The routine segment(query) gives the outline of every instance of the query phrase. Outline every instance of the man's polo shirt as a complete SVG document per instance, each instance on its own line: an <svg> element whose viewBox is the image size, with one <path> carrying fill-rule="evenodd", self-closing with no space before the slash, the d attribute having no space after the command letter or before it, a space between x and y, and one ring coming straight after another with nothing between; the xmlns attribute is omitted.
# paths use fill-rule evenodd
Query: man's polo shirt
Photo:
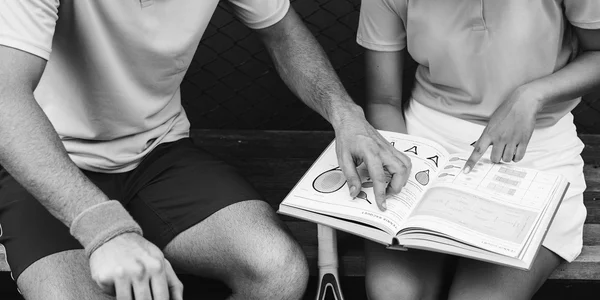
<svg viewBox="0 0 600 300"><path fill-rule="evenodd" d="M98 172L124 172L135 168L143 157L158 145L188 136L190 125L181 104L180 85L208 23L218 4L218 0L1 0L0 4L0 44L27 52L49 61L34 95L61 138L71 159L81 168ZM229 0L235 14L244 24L255 29L268 27L280 21L290 8L289 0Z"/></svg>

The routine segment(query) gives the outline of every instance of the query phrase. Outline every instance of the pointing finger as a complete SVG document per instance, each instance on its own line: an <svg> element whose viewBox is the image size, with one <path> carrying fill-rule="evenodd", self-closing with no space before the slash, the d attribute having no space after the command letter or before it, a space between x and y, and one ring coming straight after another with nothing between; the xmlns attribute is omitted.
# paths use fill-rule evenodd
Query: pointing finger
<svg viewBox="0 0 600 300"><path fill-rule="evenodd" d="M473 151L464 166L463 171L466 174L468 174L490 146L491 142L486 133L484 132L480 138L475 145Z"/></svg>

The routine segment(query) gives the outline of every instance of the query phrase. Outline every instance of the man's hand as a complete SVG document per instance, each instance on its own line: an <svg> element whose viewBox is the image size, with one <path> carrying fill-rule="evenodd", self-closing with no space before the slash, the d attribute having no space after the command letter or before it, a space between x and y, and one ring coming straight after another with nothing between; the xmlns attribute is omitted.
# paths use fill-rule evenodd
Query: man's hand
<svg viewBox="0 0 600 300"><path fill-rule="evenodd" d="M500 105L492 115L489 122L478 140L474 146L474 150L466 163L464 169L464 173L469 173L490 146L492 146L491 161L498 164L501 161L508 162L512 161L517 162L523 159L535 126L536 116L541 107L542 102L537 95L530 90L522 89L517 89L509 98Z"/></svg>
<svg viewBox="0 0 600 300"><path fill-rule="evenodd" d="M117 300L183 300L183 286L175 274L169 262L165 259L161 250L138 234L132 233L125 233L112 239L93 252L90 258L90 265L92 276L95 281L106 294L116 295Z"/></svg>
<svg viewBox="0 0 600 300"><path fill-rule="evenodd" d="M398 193L406 183L411 170L411 161L407 156L398 151L367 122L361 111L355 112L347 111L334 126L336 138L336 150L338 161L347 180L351 196L356 197L361 189L361 180L357 172L356 167L364 162L372 179L375 197L378 206L382 211L386 209L385 201L387 193Z"/></svg>
<svg viewBox="0 0 600 300"><path fill-rule="evenodd" d="M390 145L366 120L363 112L349 97L322 48L294 10L291 7L285 17L277 23L257 31L258 35L265 44L281 77L293 93L301 100L328 120L333 126L336 132L336 147L340 166L346 177L353 197L360 193L361 183L355 167L364 162L373 181L376 200L380 209L385 210L386 176L384 169L392 175L388 188L388 192L399 192L406 181L410 168L410 160Z"/></svg>

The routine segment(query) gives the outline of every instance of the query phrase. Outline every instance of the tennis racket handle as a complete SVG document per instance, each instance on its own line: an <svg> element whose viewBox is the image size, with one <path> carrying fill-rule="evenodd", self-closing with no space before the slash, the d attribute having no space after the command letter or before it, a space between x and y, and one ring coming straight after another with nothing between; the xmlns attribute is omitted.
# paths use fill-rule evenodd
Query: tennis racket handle
<svg viewBox="0 0 600 300"><path fill-rule="evenodd" d="M318 265L320 272L334 271L331 273L337 274L338 263L337 244L336 232L333 228L326 226L318 224Z"/></svg>

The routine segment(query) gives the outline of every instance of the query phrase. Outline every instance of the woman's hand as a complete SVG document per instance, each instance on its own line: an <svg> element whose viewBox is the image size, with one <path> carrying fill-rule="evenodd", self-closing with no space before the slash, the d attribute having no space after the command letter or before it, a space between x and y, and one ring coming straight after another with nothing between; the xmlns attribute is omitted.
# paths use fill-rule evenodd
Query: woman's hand
<svg viewBox="0 0 600 300"><path fill-rule="evenodd" d="M469 173L478 161L484 154L491 145L493 147L490 158L492 162L497 163L501 161L508 162L512 161L517 162L523 159L536 122L536 116L542 106L542 100L539 93L527 88L526 86L522 86L513 92L496 110L492 115L489 122L483 132L481 136L475 144L474 149L463 169L464 173Z"/></svg>

